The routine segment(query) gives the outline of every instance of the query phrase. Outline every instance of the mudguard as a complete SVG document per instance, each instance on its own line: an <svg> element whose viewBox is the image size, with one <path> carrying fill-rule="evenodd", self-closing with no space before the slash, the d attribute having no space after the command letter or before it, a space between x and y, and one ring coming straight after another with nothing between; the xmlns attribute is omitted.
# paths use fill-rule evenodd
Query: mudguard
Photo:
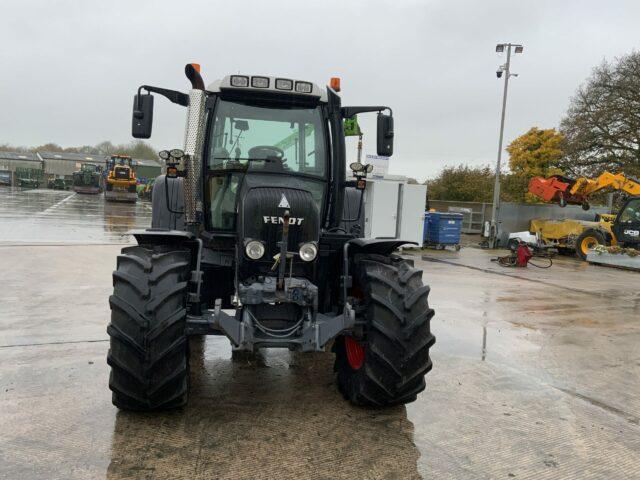
<svg viewBox="0 0 640 480"><path fill-rule="evenodd" d="M368 254L389 255L402 245L418 245L416 242L401 240L393 238L369 238L371 239L356 238L345 243L343 254L343 268L342 299L346 306L348 297L348 290L352 285L352 278L349 272L350 268L350 260L357 254Z"/></svg>
<svg viewBox="0 0 640 480"><path fill-rule="evenodd" d="M151 228L149 229L138 229L127 231L126 234L134 236L139 245L146 245L169 244L171 245L194 241L195 237L192 233L181 230L173 230L161 228Z"/></svg>
<svg viewBox="0 0 640 480"><path fill-rule="evenodd" d="M394 239L385 239L379 238L367 239L357 238L349 242L349 254L362 253L369 253L374 254L387 255L391 253L401 246L406 245L419 245L415 242L402 240L393 238Z"/></svg>
<svg viewBox="0 0 640 480"><path fill-rule="evenodd" d="M185 226L184 203L183 178L173 178L162 175L157 177L152 189L152 228L157 228L177 230L184 230Z"/></svg>
<svg viewBox="0 0 640 480"><path fill-rule="evenodd" d="M149 248L156 245L169 246L178 249L188 248L190 252L191 274L190 283L192 285L189 292L189 301L195 308L196 313L200 311L200 293L202 281L201 260L202 256L203 244L202 240L196 237L190 232L156 228L149 229L129 230L127 234L134 236L139 245Z"/></svg>
<svg viewBox="0 0 640 480"><path fill-rule="evenodd" d="M364 203L361 207L361 199L363 192L353 187L346 187L343 208L343 219L340 225L340 227L344 232L353 234L357 237L361 237L363 235L364 225ZM357 219L358 213L361 213Z"/></svg>

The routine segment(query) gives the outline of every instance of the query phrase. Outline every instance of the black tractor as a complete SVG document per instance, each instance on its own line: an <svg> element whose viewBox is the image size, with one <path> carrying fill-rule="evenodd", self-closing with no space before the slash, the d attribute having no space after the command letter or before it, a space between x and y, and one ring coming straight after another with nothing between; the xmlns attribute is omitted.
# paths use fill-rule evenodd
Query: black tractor
<svg viewBox="0 0 640 480"><path fill-rule="evenodd" d="M226 335L235 352L271 347L303 352L321 351L333 347L337 385L345 398L357 405L388 406L412 402L425 387L425 375L432 367L429 350L436 340L429 329L433 311L428 304L429 287L423 284L422 271L393 252L408 242L398 239L363 239L363 195L368 167L357 163L350 165L354 175L347 179L344 121L364 112L377 112L377 154L391 156L393 149L393 117L386 106L341 107L338 78L326 90L306 81L263 76L230 75L206 87L195 63L184 68L192 87L188 93L143 85L134 97L132 134L137 138L151 137L154 92L188 109L184 148L159 152L168 169L155 181L152 194L152 228L132 231L138 245L124 248L118 257L111 306L109 365L113 403L121 409L145 411L181 407L187 402L189 385L189 335Z"/></svg>

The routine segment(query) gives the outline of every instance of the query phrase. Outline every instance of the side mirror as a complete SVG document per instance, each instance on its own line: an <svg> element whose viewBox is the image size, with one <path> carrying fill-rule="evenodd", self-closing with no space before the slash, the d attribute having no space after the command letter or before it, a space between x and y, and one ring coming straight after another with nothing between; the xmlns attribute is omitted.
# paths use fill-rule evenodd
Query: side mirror
<svg viewBox="0 0 640 480"><path fill-rule="evenodd" d="M153 96L150 94L138 94L134 96L132 123L132 136L135 138L142 138L147 139L151 137L153 118Z"/></svg>
<svg viewBox="0 0 640 480"><path fill-rule="evenodd" d="M393 140L394 136L393 125L393 118L392 116L379 113L377 117L377 155L389 157L393 154Z"/></svg>

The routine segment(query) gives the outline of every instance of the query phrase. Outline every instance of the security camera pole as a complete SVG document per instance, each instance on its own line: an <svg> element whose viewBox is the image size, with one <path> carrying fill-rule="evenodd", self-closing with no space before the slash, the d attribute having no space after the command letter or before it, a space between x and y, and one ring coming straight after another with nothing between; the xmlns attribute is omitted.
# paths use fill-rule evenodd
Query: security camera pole
<svg viewBox="0 0 640 480"><path fill-rule="evenodd" d="M495 179L493 197L492 212L489 245L490 248L496 248L498 241L498 223L500 204L500 182L501 160L503 145L503 136L508 88L509 79L512 75L517 76L517 74L510 73L511 48L514 47L515 53L523 53L523 46L519 44L504 43L496 45L496 52L501 53L506 49L507 53L506 63L500 67L496 73L498 78L504 76L504 86L502 108L498 151L495 175Z"/></svg>

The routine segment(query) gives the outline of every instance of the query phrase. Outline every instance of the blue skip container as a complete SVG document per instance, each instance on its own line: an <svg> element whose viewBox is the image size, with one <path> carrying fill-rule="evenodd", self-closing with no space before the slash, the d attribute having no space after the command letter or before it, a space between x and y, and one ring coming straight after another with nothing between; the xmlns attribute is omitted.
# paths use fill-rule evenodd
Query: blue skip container
<svg viewBox="0 0 640 480"><path fill-rule="evenodd" d="M460 242L461 231L463 215L459 213L437 212L429 212L425 215L424 238L424 244L428 246L445 246L449 245L458 246Z"/></svg>

